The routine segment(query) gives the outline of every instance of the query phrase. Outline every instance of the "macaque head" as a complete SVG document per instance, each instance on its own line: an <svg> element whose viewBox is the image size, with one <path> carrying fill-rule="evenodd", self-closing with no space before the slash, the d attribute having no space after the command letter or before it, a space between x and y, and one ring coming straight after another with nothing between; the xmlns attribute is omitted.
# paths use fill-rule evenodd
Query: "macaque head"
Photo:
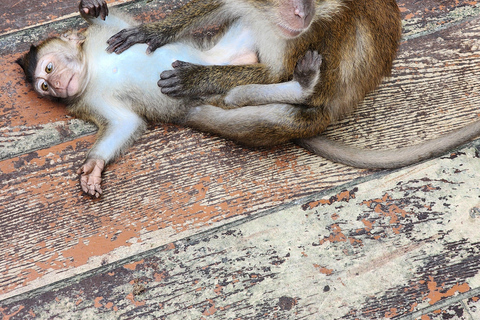
<svg viewBox="0 0 480 320"><path fill-rule="evenodd" d="M315 0L272 0L276 3L272 8L275 8L274 17L272 17L280 31L280 34L286 38L294 38L298 36L308 29L315 15ZM263 3L271 1L257 1L261 7Z"/></svg>
<svg viewBox="0 0 480 320"><path fill-rule="evenodd" d="M24 70L28 82L32 83L35 91L42 96L46 96L63 99L68 98L73 98L82 93L86 86L87 82L87 75L86 64L83 53L82 46L85 40L84 36L73 31L65 33L61 36L48 39L39 45L30 47L30 51L21 58L16 61Z"/></svg>

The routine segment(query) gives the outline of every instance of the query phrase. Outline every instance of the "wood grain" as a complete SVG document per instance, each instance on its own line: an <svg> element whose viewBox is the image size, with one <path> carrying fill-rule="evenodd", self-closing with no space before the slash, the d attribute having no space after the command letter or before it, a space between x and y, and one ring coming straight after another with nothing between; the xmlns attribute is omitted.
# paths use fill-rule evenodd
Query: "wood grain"
<svg viewBox="0 0 480 320"><path fill-rule="evenodd" d="M477 319L480 293L480 235L477 227L480 214L473 214L472 208L480 208L480 187L477 182L480 177L480 164L477 143L453 157L446 157L388 175L384 179L374 180L336 191L303 199L283 209L234 222L169 244L128 261L121 261L65 282L37 290L33 296L7 303L2 311L6 314L17 312L15 318L28 319L52 317L119 319L287 319L422 319ZM442 176L434 175L441 170Z"/></svg>
<svg viewBox="0 0 480 320"><path fill-rule="evenodd" d="M386 173L358 170L328 162L292 145L266 150L245 149L225 140L171 125L154 125L127 154L109 168L105 176L105 196L97 201L81 195L75 172L94 140L94 128L69 117L61 105L37 97L25 83L19 68L12 62L34 42L68 28L82 26L75 16L27 29L23 28L50 20L45 13L58 6L54 1L29 2L34 9L12 25L12 18L21 15L20 11L1 8L4 33L0 40L0 181L0 300L41 288L49 284L84 273L84 281L61 294L46 293L19 304L0 305L2 318L15 314L18 319L28 319L35 298L53 308L40 316L68 310L73 303L86 312L93 305L104 315L115 317L115 306L127 318L153 310L162 313L161 306L132 295L135 286L139 295L145 278L159 283L146 285L164 299L163 305L174 315L182 307L196 314L245 314L245 319L271 311L285 318L295 318L297 312L307 318L313 316L319 297L330 292L322 280L332 280L340 288L336 273L349 271L327 265L320 257L310 264L313 284L307 287L304 277L288 278L312 291L300 300L294 293L283 295L269 287L248 291L258 284L283 288L286 280L272 269L285 267L286 247L277 250L247 242L264 234L272 241L283 240L276 228L264 229L256 224L259 234L248 237L217 230L230 223L247 223L252 216L267 215L309 197L311 201L301 203L313 218L304 223L317 223L326 216L317 212L318 207L333 208L329 202L340 204L328 217L342 212L343 198L358 194L353 190L360 181L381 179ZM475 1L406 1L399 1L404 19L405 36L391 78L365 100L356 113L328 129L327 135L354 145L376 148L394 148L437 136L475 120L480 116L479 98L480 74L479 4ZM417 257L412 254L421 250L413 240L409 245L410 230L443 222L441 218L413 223L401 222L393 227L388 224L394 216L382 216L372 208L360 205L351 207L349 213L363 212L364 217L342 216L351 236L344 241L333 241L340 235L333 222L323 231L330 230L323 244L331 242L350 253L367 254L355 240L372 241L375 251L384 239L395 254L371 260L387 266L389 260L405 256L409 259L420 259L424 268L406 278L407 286L391 286L378 295L356 293L366 300L347 310L342 304L345 319L391 315L396 318L427 306L429 293L461 292L467 283L471 292L474 288L468 277L477 273L478 243L469 239L440 243L444 251ZM414 208L430 205L420 195L419 181L410 186L396 176L399 187L389 189L406 196L385 200L383 205ZM129 2L124 6L147 21L165 14L183 2ZM152 260L136 260L141 275L124 272L138 269L131 265L118 267L112 276L104 274L88 279L89 272L106 264L114 266L135 255L148 253L156 248L165 248L165 252ZM478 306L478 299L472 296L445 306L445 312L457 312ZM233 249L239 237L243 239L236 258L230 261L221 241L227 241ZM96 292L91 282L103 284L114 291L110 297ZM64 2L54 14L59 17L75 12ZM362 260L361 273L371 273L372 263ZM436 181L431 187L461 186L459 180L451 185ZM421 315L440 316L443 311L427 310ZM217 242L214 252L201 242ZM300 259L304 248L292 246ZM363 233L355 233L356 223L363 226ZM232 301L231 306L218 304L223 299ZM375 234L367 230L369 224L375 225ZM261 262L250 266L252 256ZM214 292L222 278L227 282ZM420 244L430 241L428 237L421 237ZM397 235L405 242L399 247ZM468 161L479 161L471 154ZM212 230L212 235L197 235ZM231 263L231 269L220 268ZM195 304L187 303L193 296ZM58 295L60 303L53 302Z"/></svg>

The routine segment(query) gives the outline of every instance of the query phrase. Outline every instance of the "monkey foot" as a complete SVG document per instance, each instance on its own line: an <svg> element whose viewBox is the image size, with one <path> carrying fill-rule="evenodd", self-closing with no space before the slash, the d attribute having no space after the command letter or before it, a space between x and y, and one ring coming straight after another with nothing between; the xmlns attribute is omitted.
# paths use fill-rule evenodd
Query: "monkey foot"
<svg viewBox="0 0 480 320"><path fill-rule="evenodd" d="M302 87L306 89L313 89L319 80L320 78L320 67L322 63L322 56L316 51L307 51L304 57L299 60L294 71L294 80L299 82Z"/></svg>
<svg viewBox="0 0 480 320"><path fill-rule="evenodd" d="M89 195L93 196L97 198L102 194L101 183L101 175L105 166L105 161L101 159L96 159L90 158L85 161L85 163L77 170L77 174L81 174L80 181L81 187L84 192Z"/></svg>

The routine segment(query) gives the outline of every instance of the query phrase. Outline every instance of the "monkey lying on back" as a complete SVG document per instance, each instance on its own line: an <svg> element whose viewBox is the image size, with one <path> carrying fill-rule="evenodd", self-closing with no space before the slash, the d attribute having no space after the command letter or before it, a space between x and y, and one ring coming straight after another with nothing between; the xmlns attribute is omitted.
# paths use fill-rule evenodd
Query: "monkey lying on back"
<svg viewBox="0 0 480 320"><path fill-rule="evenodd" d="M97 197L101 194L101 174L106 164L111 161L129 146L146 129L145 120L182 123L193 106L218 99L207 94L192 100L186 97L180 100L171 98L163 94L157 85L159 74L170 67L173 61L179 59L202 64L237 64L257 62L254 39L251 35L251 30L240 22L232 25L214 46L205 51L199 50L187 41L173 43L164 47L149 56L145 54L145 46L137 46L120 56L106 53L106 40L121 29L137 24L129 17L118 13L109 15L106 3L101 0L81 0L79 7L81 14L91 25L83 35L72 31L59 37L48 39L37 47L33 46L25 56L17 61L23 68L28 81L32 83L36 92L43 96L50 96L64 100L69 105L69 111L79 118L92 121L99 127L98 139L90 151L85 162L78 171L81 175L81 185L84 192ZM308 52L295 69L294 80L280 84L272 85L264 95L263 88L252 87L244 91L254 103L262 104L273 98L286 103L294 103L303 101L310 95L319 78L319 69L322 58L315 52ZM232 104L240 103L243 95L238 93L227 97Z"/></svg>
<svg viewBox="0 0 480 320"><path fill-rule="evenodd" d="M65 98L72 105L70 109L77 116L95 122L99 127L99 137L80 170L82 190L98 197L101 193L101 174L105 165L132 143L133 139L142 133L145 127L144 118L156 121L179 122L247 144L259 146L276 144L292 140L327 158L360 167L396 167L406 165L442 153L463 141L479 134L480 124L469 126L457 136L437 139L428 145L428 151L423 144L413 150L409 147L404 157L397 161L398 149L388 153L389 157L383 158L373 151L358 152L317 136L330 122L351 109L389 73L400 35L398 9L394 0L373 0L369 3L338 0L281 0L193 1L184 10L195 13L192 21L176 14L152 26L139 26L125 18L111 17L104 22L91 17L106 16L106 4L99 0L82 0L80 7L82 15L95 25L89 29L87 40L75 34L68 36L75 49L57 39L34 48L21 62L29 79L35 82L35 89L41 94ZM164 47L150 56L144 54L144 47L138 46L119 56L105 54L103 43L108 37L122 29L127 28L109 40L109 51L121 52L136 42L149 42L148 50L153 51L160 45L158 31L164 29L178 31L180 35L165 31L163 40L184 39L186 30L196 24L210 21L206 18L198 20L198 13L215 12L232 26L219 43L206 54L184 43ZM64 73L56 74L54 67L44 63L43 57L50 53L66 51L59 63L72 77L63 78ZM172 70L163 71L158 84L164 94L183 98L182 100L168 99L155 85L159 72L166 69L173 59L181 59L189 62L174 61ZM58 78L65 88L53 88L56 84L48 83L50 72L53 81ZM148 29L152 34L132 42L128 37L141 35ZM157 60L166 54L170 60L159 65ZM222 102L214 97L218 94L227 94ZM249 64L241 66L221 66L217 64ZM186 51L184 57L175 48ZM293 73L293 81L277 83L291 78ZM315 50L323 54L323 62L320 57ZM85 56L89 67L85 68ZM302 61L296 66L296 59Z"/></svg>
<svg viewBox="0 0 480 320"><path fill-rule="evenodd" d="M123 30L108 40L110 52L122 53L135 43L148 43L148 53L173 40L183 38L194 28L212 23L229 24L239 19L245 21L253 28L260 64L244 66L202 66L179 62L174 63L174 70L164 72L158 83L164 93L174 97L196 96L207 93L213 94L226 93L231 89L243 97L240 104L225 99L226 104L247 107L228 110L209 105L198 106L188 114L187 125L223 136L248 145L265 146L282 143L292 140L317 154L332 160L357 167L368 168L395 168L411 164L443 153L475 137L480 135L480 122L476 122L448 135L411 147L387 151L361 150L336 143L318 135L332 122L354 109L367 93L377 87L383 77L389 75L400 37L401 27L399 11L395 0L372 0L366 1L330 0L191 0L187 4L164 19ZM249 101L247 91L239 85L277 83L291 78L296 62L309 50L318 51L324 59L321 65L321 77L312 95L298 105L279 104L272 100L261 106Z"/></svg>

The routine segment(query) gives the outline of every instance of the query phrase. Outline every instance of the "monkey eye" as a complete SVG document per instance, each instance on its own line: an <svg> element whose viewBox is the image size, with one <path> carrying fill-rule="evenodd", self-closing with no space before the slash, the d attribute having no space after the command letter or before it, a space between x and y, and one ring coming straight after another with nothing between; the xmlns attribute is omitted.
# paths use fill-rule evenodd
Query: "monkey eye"
<svg viewBox="0 0 480 320"><path fill-rule="evenodd" d="M47 74L51 73L53 70L53 63L50 62L47 66L46 65L45 71Z"/></svg>
<svg viewBox="0 0 480 320"><path fill-rule="evenodd" d="M47 82L43 82L41 85L41 89L44 91L48 91L48 86Z"/></svg>

